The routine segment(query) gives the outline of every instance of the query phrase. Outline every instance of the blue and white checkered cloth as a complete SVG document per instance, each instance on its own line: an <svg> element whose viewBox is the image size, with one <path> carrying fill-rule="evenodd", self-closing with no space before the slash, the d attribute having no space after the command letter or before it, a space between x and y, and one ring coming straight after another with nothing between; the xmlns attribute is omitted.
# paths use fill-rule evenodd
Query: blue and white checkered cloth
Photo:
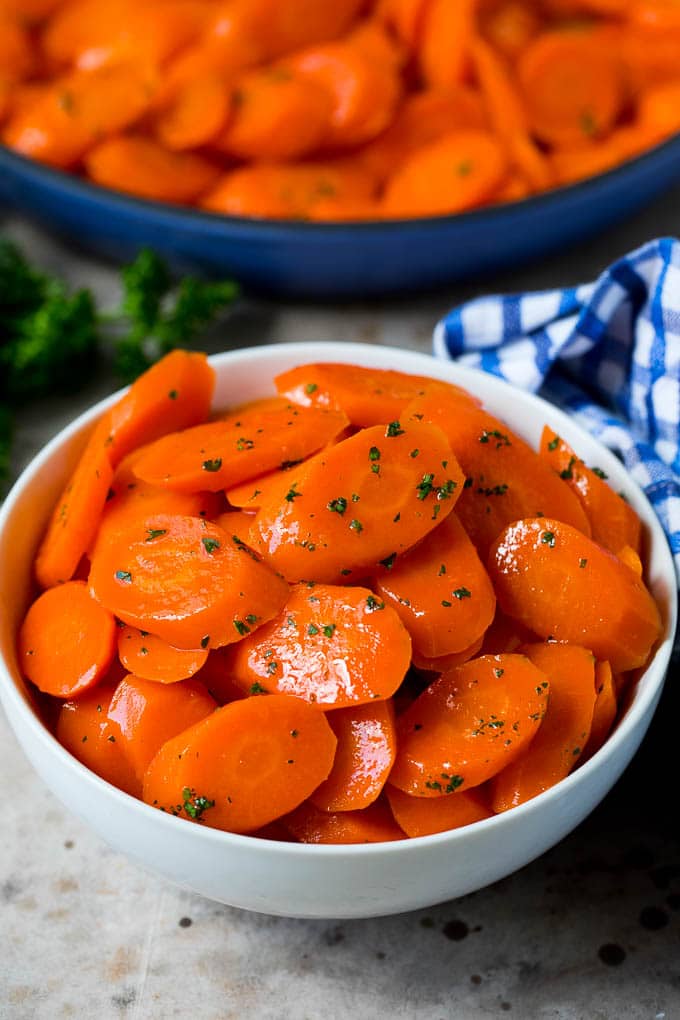
<svg viewBox="0 0 680 1020"><path fill-rule="evenodd" d="M528 391L536 392L562 408L623 460L631 476L644 490L667 533L680 579L680 240L665 238L650 242L614 263L594 282L569 289L479 298L451 311L434 329L434 355L478 367Z"/></svg>

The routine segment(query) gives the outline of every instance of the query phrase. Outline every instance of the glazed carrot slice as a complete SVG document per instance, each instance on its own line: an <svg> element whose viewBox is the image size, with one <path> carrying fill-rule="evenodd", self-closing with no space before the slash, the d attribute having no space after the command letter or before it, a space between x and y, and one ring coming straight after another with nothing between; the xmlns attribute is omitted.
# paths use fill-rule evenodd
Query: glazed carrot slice
<svg viewBox="0 0 680 1020"><path fill-rule="evenodd" d="M432 658L461 652L481 639L494 618L496 600L487 572L454 511L414 549L394 559L375 579L375 589L396 611L409 633L418 654Z"/></svg>
<svg viewBox="0 0 680 1020"><path fill-rule="evenodd" d="M329 776L310 796L311 803L321 810L331 812L361 810L373 803L381 793L393 764L396 752L396 739L394 709L390 700L330 712L328 721L338 741L333 768Z"/></svg>
<svg viewBox="0 0 680 1020"><path fill-rule="evenodd" d="M418 837L459 828L491 817L492 813L476 790L460 793L455 797L428 798L412 796L392 786L388 786L386 792L392 813L397 823L410 838Z"/></svg>
<svg viewBox="0 0 680 1020"><path fill-rule="evenodd" d="M680 81L676 80L657 85L644 91L638 99L637 114L637 121L660 140L680 130Z"/></svg>
<svg viewBox="0 0 680 1020"><path fill-rule="evenodd" d="M135 474L145 482L181 492L214 491L234 486L272 470L287 462L300 460L324 446L347 426L347 416L341 411L297 407L287 400L279 399L275 401L256 402L217 421L165 436L147 448L134 464Z"/></svg>
<svg viewBox="0 0 680 1020"><path fill-rule="evenodd" d="M324 715L298 698L274 695L269 697L249 698L226 705L164 744L149 766L145 776L143 796L146 803L196 822L207 822L213 827L233 832L251 832L289 812L305 800L330 773L335 752L336 739Z"/></svg>
<svg viewBox="0 0 680 1020"><path fill-rule="evenodd" d="M496 814L527 801L553 786L572 771L586 745L591 728L595 701L595 661L589 650L578 646L549 642L550 643L525 646L524 652L538 668L550 677L550 697L544 720L529 749L497 775L492 782L491 806Z"/></svg>
<svg viewBox="0 0 680 1020"><path fill-rule="evenodd" d="M617 696L614 679L610 664L605 661L595 663L595 685L596 697L590 734L582 753L580 761L586 761L594 755L604 744L614 724L617 713Z"/></svg>
<svg viewBox="0 0 680 1020"><path fill-rule="evenodd" d="M213 713L218 705L202 684L196 681L187 681L167 686L130 674L120 682L112 697L107 714L111 729L122 752L127 758L141 786L147 768L151 761L166 742Z"/></svg>
<svg viewBox="0 0 680 1020"><path fill-rule="evenodd" d="M429 421L440 426L445 433L466 477L465 488L457 505L457 512L466 531L484 559L489 547L504 527L512 521L542 513L570 524L589 535L590 526L579 499L532 448L498 419L485 410L458 399L456 395L432 390L417 398L404 410L404 419Z"/></svg>
<svg viewBox="0 0 680 1020"><path fill-rule="evenodd" d="M372 368L341 363L321 363L299 365L275 377L275 385L281 395L302 406L334 409L344 411L353 425L363 427L385 424L398 418L409 402L433 385L431 378L391 370ZM461 388L448 384L440 384L462 398L473 399Z"/></svg>
<svg viewBox="0 0 680 1020"><path fill-rule="evenodd" d="M620 113L624 99L623 72L620 60L612 49L604 46L598 35L579 28L572 30L563 29L541 33L519 58L518 76L532 132L546 143L561 145L576 144L580 141L600 137L610 130Z"/></svg>
<svg viewBox="0 0 680 1020"><path fill-rule="evenodd" d="M536 636L518 622L505 614L497 603L494 619L485 634L482 644L482 654L488 655L517 652L522 645L536 641Z"/></svg>
<svg viewBox="0 0 680 1020"><path fill-rule="evenodd" d="M298 842L317 844L353 844L385 842L404 839L404 833L396 823L387 804L379 801L366 808L355 811L331 812L321 811L310 802L303 803L293 812L285 816L282 820L283 825Z"/></svg>
<svg viewBox="0 0 680 1020"><path fill-rule="evenodd" d="M291 694L324 708L343 708L389 698L400 685L409 667L411 644L409 636L395 612L366 588L311 584L293 585L288 599L276 617L229 650L228 671L233 682L245 693L268 693Z"/></svg>
<svg viewBox="0 0 680 1020"><path fill-rule="evenodd" d="M440 797L479 786L512 762L525 750L536 736L548 703L549 681L545 674L523 655L505 654L474 659L444 674L425 690L397 721L397 757L388 782L407 794L419 797Z"/></svg>
<svg viewBox="0 0 680 1020"><path fill-rule="evenodd" d="M468 130L449 134L413 153L388 181L383 202L383 213L390 216L426 216L460 212L479 206L492 197L502 184L508 172L508 163L502 146L488 131Z"/></svg>
<svg viewBox="0 0 680 1020"><path fill-rule="evenodd" d="M460 665L477 656L482 647L484 639L480 638L459 652L432 658L422 655L414 649L412 653L412 663L418 669L439 674L443 673L456 666Z"/></svg>
<svg viewBox="0 0 680 1020"><path fill-rule="evenodd" d="M106 674L115 650L115 622L112 615L91 598L83 581L70 581L42 593L29 609L21 628L19 638L19 657L24 674L42 691L57 697L66 698L77 696L92 687Z"/></svg>
<svg viewBox="0 0 680 1020"><path fill-rule="evenodd" d="M369 428L318 454L290 472L290 487L282 503L277 499L262 505L251 527L251 544L264 554L273 567L293 582L308 579L334 583L349 577L356 580L375 568L385 559L404 552L431 531L452 510L463 486L463 476L440 428L415 422L403 427L396 420L389 425Z"/></svg>
<svg viewBox="0 0 680 1020"><path fill-rule="evenodd" d="M213 142L224 130L233 111L233 91L217 72L203 71L200 75L182 83L171 90L154 122L155 133L161 143L170 150L182 150L194 148Z"/></svg>
<svg viewBox="0 0 680 1020"><path fill-rule="evenodd" d="M391 63L377 64L371 54L363 52L361 46L353 46L350 41L310 47L288 57L281 65L298 74L312 86L325 90L331 101L330 121L324 144L332 149L353 147L372 139L388 126L394 116L401 94L401 84L397 68Z"/></svg>
<svg viewBox="0 0 680 1020"><path fill-rule="evenodd" d="M617 673L645 664L662 629L659 610L641 579L614 555L567 524L547 517L522 520L508 526L499 536L489 552L489 571L501 609L543 638L552 637L588 647L599 659L606 659Z"/></svg>
<svg viewBox="0 0 680 1020"><path fill-rule="evenodd" d="M219 151L241 159L262 159L279 160L294 159L309 154L319 147L327 133L331 117L331 100L327 91L287 67L266 66L242 74L234 83L234 109L232 117L216 144Z"/></svg>
<svg viewBox="0 0 680 1020"><path fill-rule="evenodd" d="M107 449L102 445L96 429L88 442L67 485L58 499L35 559L35 576L41 587L48 588L69 580L74 574L83 555L91 547L113 476L113 471Z"/></svg>
<svg viewBox="0 0 680 1020"><path fill-rule="evenodd" d="M376 17L368 17L356 22L350 33L345 36L346 43L378 65L391 65L399 72L408 60L407 50L395 37L393 33L388 31L380 19Z"/></svg>
<svg viewBox="0 0 680 1020"><path fill-rule="evenodd" d="M35 58L33 53L29 34L18 19L3 14L0 23L0 63L3 78L13 81L19 81L29 76L33 70Z"/></svg>
<svg viewBox="0 0 680 1020"><path fill-rule="evenodd" d="M599 139L592 143L555 149L549 157L555 180L559 184L570 184L605 172L634 157L659 141L659 135L657 131L640 123L634 123L613 131L605 138Z"/></svg>
<svg viewBox="0 0 680 1020"><path fill-rule="evenodd" d="M226 649L212 649L205 664L195 678L206 687L211 695L220 706L235 700L239 700L245 696L243 691L232 680L229 667L229 659Z"/></svg>
<svg viewBox="0 0 680 1020"><path fill-rule="evenodd" d="M493 2L485 11L483 7L479 19L481 32L484 37L496 51L511 61L516 60L527 47L540 29L542 21L541 15L532 4L518 0L505 0L499 4Z"/></svg>
<svg viewBox="0 0 680 1020"><path fill-rule="evenodd" d="M130 192L142 197L168 202L191 202L214 186L219 176L218 168L202 156L188 152L173 152L141 134L132 134L108 139L90 150L84 160L89 175L96 183L119 191Z"/></svg>
<svg viewBox="0 0 680 1020"><path fill-rule="evenodd" d="M219 647L237 640L274 616L285 602L288 594L287 584L248 550L215 525L200 518L166 515L157 515L139 521L118 535L115 542L97 548L93 556L89 584L93 596L127 624L152 633L178 648L190 649Z"/></svg>
<svg viewBox="0 0 680 1020"><path fill-rule="evenodd" d="M86 72L78 72L61 79L37 95L33 102L17 110L6 126L4 138L7 145L24 155L63 168L73 166L100 140L133 124L149 109L154 86L152 78L135 65L127 64Z"/></svg>
<svg viewBox="0 0 680 1020"><path fill-rule="evenodd" d="M421 75L427 86L445 88L461 84L464 79L468 60L468 49L473 31L475 0L458 0L454 4L447 0L431 0L424 11L418 45L418 62Z"/></svg>
<svg viewBox="0 0 680 1020"><path fill-rule="evenodd" d="M680 29L680 11L677 0L644 0L630 7L626 6L624 10L632 22L641 26L665 30Z"/></svg>
<svg viewBox="0 0 680 1020"><path fill-rule="evenodd" d="M201 202L206 209L231 215L276 218L304 219L310 216L316 204L329 198L355 201L369 200L374 196L375 184L373 176L356 161L352 164L348 159L332 161L282 164L258 163L227 173L218 184Z"/></svg>
<svg viewBox="0 0 680 1020"><path fill-rule="evenodd" d="M539 452L579 498L590 523L592 539L617 554L625 545L639 551L641 539L641 523L639 517L629 504L606 483L606 474L599 469L593 470L587 467L568 444L549 427L545 425L541 438Z"/></svg>
<svg viewBox="0 0 680 1020"><path fill-rule="evenodd" d="M200 649L189 650L176 648L154 635L123 624L118 630L117 639L118 655L122 664L128 671L145 680L152 681L162 684L173 684L191 677L202 668L208 657L208 650Z"/></svg>
<svg viewBox="0 0 680 1020"><path fill-rule="evenodd" d="M238 543L244 546L248 547L249 534L251 525L254 518L254 514L246 512L234 511L226 511L215 518L214 523L220 527ZM257 557L257 555L253 550L253 554Z"/></svg>
<svg viewBox="0 0 680 1020"><path fill-rule="evenodd" d="M99 427L101 440L105 445L114 467L132 450L170 432L185 429L204 421L208 417L215 384L215 371L208 363L205 354L174 350L158 361L139 377L102 420Z"/></svg>
<svg viewBox="0 0 680 1020"><path fill-rule="evenodd" d="M619 549L616 554L618 558L630 568L637 576L641 578L643 574L643 566L639 555L636 550L626 545Z"/></svg>
<svg viewBox="0 0 680 1020"><path fill-rule="evenodd" d="M392 124L380 136L361 148L360 159L382 183L404 162L418 150L455 130L476 129L485 129L487 125L486 115L480 94L469 87L463 85L449 89L430 89L407 96L398 111Z"/></svg>
<svg viewBox="0 0 680 1020"><path fill-rule="evenodd" d="M55 730L57 739L78 761L107 782L135 797L141 797L141 785L127 758L123 753L107 715L108 710L116 685L108 682L84 693L76 700L66 701L61 708Z"/></svg>
<svg viewBox="0 0 680 1020"><path fill-rule="evenodd" d="M634 95L649 87L663 84L677 78L678 72L677 54L680 43L680 30L651 28L647 26L634 25L625 27L620 34L618 49L625 68L625 76L630 90Z"/></svg>

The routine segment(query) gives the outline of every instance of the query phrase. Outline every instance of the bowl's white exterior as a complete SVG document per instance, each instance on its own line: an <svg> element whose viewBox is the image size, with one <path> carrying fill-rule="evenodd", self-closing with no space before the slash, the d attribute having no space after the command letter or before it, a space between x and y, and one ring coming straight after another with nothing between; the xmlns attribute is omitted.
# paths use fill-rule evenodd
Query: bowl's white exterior
<svg viewBox="0 0 680 1020"><path fill-rule="evenodd" d="M395 843L352 846L318 846L272 842L213 830L156 811L102 781L68 754L37 718L16 664L15 635L30 595L30 564L47 516L90 427L115 397L99 403L57 436L30 464L11 492L0 515L0 699L22 747L42 779L65 805L90 824L107 842L148 868L194 891L227 904L274 914L332 918L373 916L409 910L463 895L505 876L535 858L570 832L601 800L628 764L646 731L659 698L671 650L677 611L674 567L664 535L646 499L632 483L618 460L555 408L484 374L399 349L340 343L267 346L224 354L212 359L218 374L215 406L225 406L272 392L272 377L287 368L308 361L340 361L401 370L441 378L466 386L531 442L536 443L545 421L559 431L587 461L605 468L615 488L624 490L645 523L648 543L648 581L664 612L664 638L640 680L626 713L607 743L590 761L552 789L516 809L457 831Z"/></svg>

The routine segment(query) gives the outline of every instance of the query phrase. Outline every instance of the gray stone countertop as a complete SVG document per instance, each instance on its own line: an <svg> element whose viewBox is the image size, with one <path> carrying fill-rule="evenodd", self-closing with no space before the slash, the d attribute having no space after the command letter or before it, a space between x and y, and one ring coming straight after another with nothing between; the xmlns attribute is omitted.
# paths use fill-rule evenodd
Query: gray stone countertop
<svg viewBox="0 0 680 1020"><path fill-rule="evenodd" d="M509 878L465 898L422 911L386 918L342 922L304 921L261 916L218 905L157 880L107 847L50 794L28 765L0 709L0 773L4 793L0 843L0 1019L49 1020L65 1017L142 1020L194 1017L204 1020L333 1020L351 1015L362 1020L483 1020L504 1016L527 1020L675 1020L680 1017L680 832L677 803L679 693L674 687L676 663L652 727L634 763L602 805L559 846ZM209 339L210 350L292 340L343 339L429 350L432 327L444 310L475 293L566 285L591 278L616 256L654 236L680 232L680 187L624 225L563 255L517 271L420 298L338 306L246 300ZM105 303L116 299L116 272L11 217L2 226L36 262L94 290ZM16 471L74 415L113 388L113 381L103 369L84 392L26 408L19 416L15 456Z"/></svg>

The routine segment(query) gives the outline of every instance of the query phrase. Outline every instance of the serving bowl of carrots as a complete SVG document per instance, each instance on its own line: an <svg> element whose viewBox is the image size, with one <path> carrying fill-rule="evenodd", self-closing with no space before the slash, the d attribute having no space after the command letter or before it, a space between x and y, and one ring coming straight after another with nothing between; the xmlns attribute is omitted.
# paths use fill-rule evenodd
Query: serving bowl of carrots
<svg viewBox="0 0 680 1020"><path fill-rule="evenodd" d="M183 351L168 356L125 392L98 404L56 437L19 478L0 515L0 698L24 751L55 795L113 846L160 875L221 902L269 913L314 917L359 917L399 912L471 892L523 866L573 829L610 789L637 749L660 697L677 616L673 562L655 514L616 458L553 407L480 373L402 350L338 343L283 345L231 352L209 360Z"/></svg>
<svg viewBox="0 0 680 1020"><path fill-rule="evenodd" d="M0 140L0 196L105 254L127 258L142 245L152 245L181 265L234 274L246 284L279 293L352 296L432 286L564 245L621 217L679 177L680 26L675 6L665 0L535 0L338 0L332 4L287 0L273 6L265 0L144 0L28 0L0 5Z"/></svg>

